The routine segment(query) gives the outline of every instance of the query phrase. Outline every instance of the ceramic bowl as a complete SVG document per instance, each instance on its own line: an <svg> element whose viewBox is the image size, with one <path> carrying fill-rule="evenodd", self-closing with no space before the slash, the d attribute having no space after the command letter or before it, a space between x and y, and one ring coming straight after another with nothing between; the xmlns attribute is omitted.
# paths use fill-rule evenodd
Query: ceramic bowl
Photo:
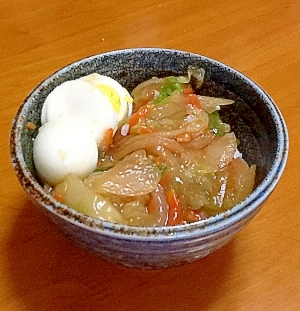
<svg viewBox="0 0 300 311"><path fill-rule="evenodd" d="M229 66L207 57L182 51L152 48L141 48L115 51L92 56L66 66L53 74L36 87L21 105L13 122L10 141L11 158L18 180L33 202L66 236L86 248L94 251L109 261L133 267L144 268L163 268L190 262L205 256L224 245L246 226L258 212L277 184L284 170L288 152L288 135L286 125L278 108L268 94L249 78ZM50 195L46 193L36 177L32 154L33 142L38 130L27 129L27 122L32 122L39 127L41 110L46 97L53 88L65 81L95 72L112 77L117 80L130 91L139 83L154 76L184 75L189 65L205 68L207 77L201 91L206 95L229 98L235 100L236 104L222 108L221 115L230 125L240 141L240 150L248 164L257 164L257 173L254 191L243 201L227 211L199 222L171 227L135 227L110 223L88 217L58 202Z"/></svg>

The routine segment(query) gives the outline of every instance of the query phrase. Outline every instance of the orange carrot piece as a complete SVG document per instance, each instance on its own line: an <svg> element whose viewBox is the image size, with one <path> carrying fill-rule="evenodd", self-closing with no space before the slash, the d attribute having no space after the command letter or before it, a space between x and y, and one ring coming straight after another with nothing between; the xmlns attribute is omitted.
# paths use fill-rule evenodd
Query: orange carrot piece
<svg viewBox="0 0 300 311"><path fill-rule="evenodd" d="M170 171L166 171L168 172L164 173L160 180L160 182L159 182L162 187L165 188L167 187L171 179L172 174L171 173Z"/></svg>
<svg viewBox="0 0 300 311"><path fill-rule="evenodd" d="M36 129L37 126L33 123L29 121L30 122L27 122L26 126L28 130L32 130Z"/></svg>
<svg viewBox="0 0 300 311"><path fill-rule="evenodd" d="M140 119L144 118L149 112L152 109L153 105L152 103L148 103L148 104L141 107L138 111L131 115L128 121L130 128L138 123Z"/></svg>
<svg viewBox="0 0 300 311"><path fill-rule="evenodd" d="M195 94L189 93L184 96L184 99L186 103L187 104L191 105L199 109L203 108L201 106L201 105L200 101L197 95Z"/></svg>
<svg viewBox="0 0 300 311"><path fill-rule="evenodd" d="M128 121L128 123L130 127L130 128L135 125L137 124L140 119L141 115L141 111L140 110L131 115Z"/></svg>
<svg viewBox="0 0 300 311"><path fill-rule="evenodd" d="M99 146L98 146L100 151L107 151L113 143L114 131L112 128L109 128L105 133L103 138L99 144Z"/></svg>
<svg viewBox="0 0 300 311"><path fill-rule="evenodd" d="M168 216L167 225L171 226L180 224L182 220L182 210L179 203L178 198L173 188L169 188L166 192L166 196L169 207Z"/></svg>
<svg viewBox="0 0 300 311"><path fill-rule="evenodd" d="M183 91L184 95L193 94L194 94L194 90L190 87L185 87Z"/></svg>

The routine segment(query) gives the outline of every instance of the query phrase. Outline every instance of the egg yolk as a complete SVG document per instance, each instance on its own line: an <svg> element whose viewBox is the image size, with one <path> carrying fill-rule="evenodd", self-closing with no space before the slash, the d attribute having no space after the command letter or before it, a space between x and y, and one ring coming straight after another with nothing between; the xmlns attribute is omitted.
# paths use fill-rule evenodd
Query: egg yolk
<svg viewBox="0 0 300 311"><path fill-rule="evenodd" d="M103 84L97 84L96 87L102 91L108 98L113 109L118 113L120 110L121 100L120 102L120 97L117 91L113 88L107 85Z"/></svg>

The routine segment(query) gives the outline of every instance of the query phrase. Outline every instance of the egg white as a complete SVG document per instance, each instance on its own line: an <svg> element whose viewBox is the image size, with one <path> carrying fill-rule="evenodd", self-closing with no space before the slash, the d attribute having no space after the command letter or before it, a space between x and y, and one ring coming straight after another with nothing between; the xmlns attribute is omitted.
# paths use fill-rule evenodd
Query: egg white
<svg viewBox="0 0 300 311"><path fill-rule="evenodd" d="M80 119L72 117L64 117L57 120L47 122L40 128L37 136L34 141L33 152L33 156L35 165L38 175L43 182L53 186L64 180L68 174L72 173L83 179L87 177L96 167L98 159L98 149L96 141L89 131L86 128L84 122Z"/></svg>
<svg viewBox="0 0 300 311"><path fill-rule="evenodd" d="M86 128L93 136L98 143L103 139L105 132L111 128L116 132L118 125L118 114L113 108L108 98L101 90L90 83L81 79L77 79L75 80L67 81L57 87L48 95L42 108L41 119L42 124L62 118L67 117L75 117L80 118L86 122Z"/></svg>

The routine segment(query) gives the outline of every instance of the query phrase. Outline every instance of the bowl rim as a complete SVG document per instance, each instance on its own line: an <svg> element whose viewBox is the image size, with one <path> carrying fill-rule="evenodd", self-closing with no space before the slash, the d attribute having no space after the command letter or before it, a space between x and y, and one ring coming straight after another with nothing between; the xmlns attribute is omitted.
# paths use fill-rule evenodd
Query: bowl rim
<svg viewBox="0 0 300 311"><path fill-rule="evenodd" d="M25 99L19 108L13 121L10 136L10 150L11 160L15 171L21 171L23 176L18 176L19 181L27 193L31 196L28 185L32 187L42 200L33 199L47 210L58 217L76 226L91 231L122 239L137 240L157 241L162 238L171 240L178 239L191 239L195 236L205 236L213 234L228 228L250 214L254 214L256 211L273 191L277 185L282 175L285 168L288 156L289 143L288 130L286 124L280 111L275 103L268 93L255 82L244 74L224 63L203 55L176 49L156 48L134 48L115 50L97 54L80 59L65 66L52 73L34 88ZM112 223L84 215L63 204L55 200L51 195L46 193L43 188L27 168L21 149L20 140L22 125L25 121L22 114L28 104L28 101L46 84L57 74L61 74L85 62L89 62L95 59L120 54L129 54L136 52L152 52L165 53L192 56L224 68L231 73L246 81L255 91L260 94L266 103L274 121L278 139L275 159L267 175L263 180L246 199L228 210L206 219L191 223L173 226L146 227L132 226ZM56 211L51 204L68 211L73 217L71 218ZM84 221L78 221L78 219L84 219Z"/></svg>

